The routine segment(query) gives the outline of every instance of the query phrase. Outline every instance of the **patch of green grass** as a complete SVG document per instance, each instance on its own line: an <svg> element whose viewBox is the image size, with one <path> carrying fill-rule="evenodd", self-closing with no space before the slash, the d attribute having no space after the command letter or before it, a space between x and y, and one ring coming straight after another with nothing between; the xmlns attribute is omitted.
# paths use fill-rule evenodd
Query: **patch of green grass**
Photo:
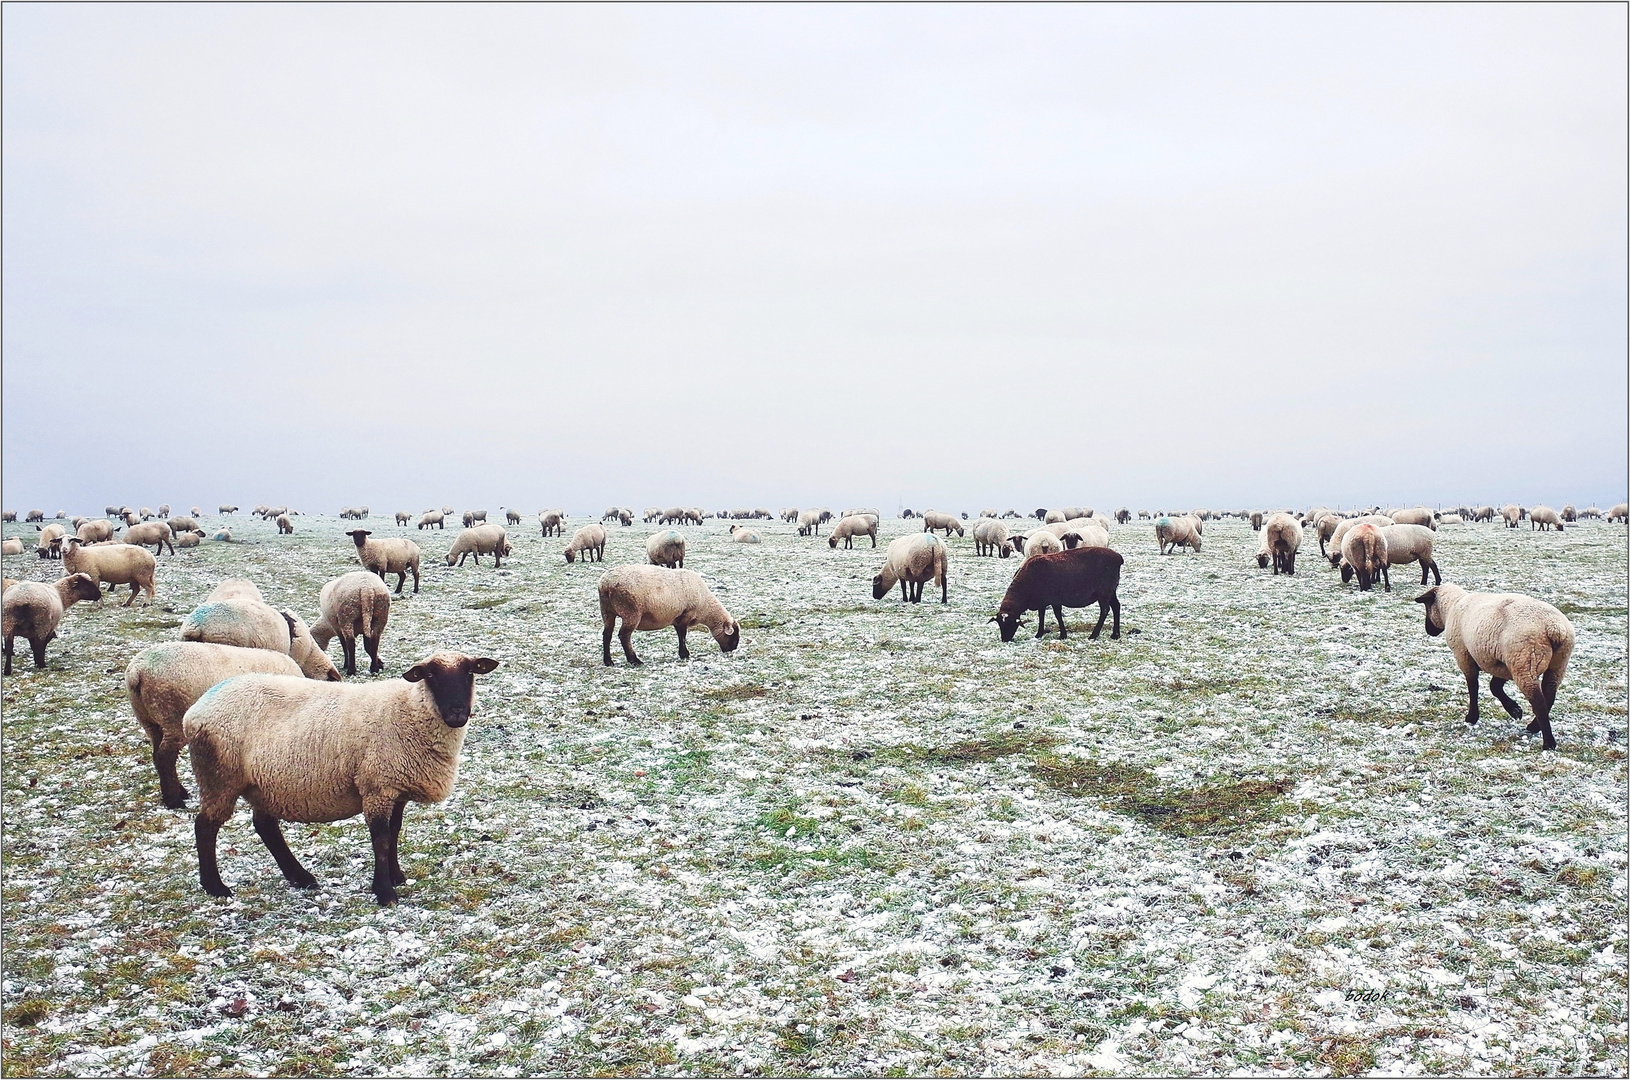
<svg viewBox="0 0 1630 1080"><path fill-rule="evenodd" d="M465 602L463 608L481 610L494 608L508 602L510 598L499 596Z"/></svg>
<svg viewBox="0 0 1630 1080"><path fill-rule="evenodd" d="M769 692L764 686L756 683L742 683L708 689L701 692L700 696L705 699L716 701L736 701L756 699L768 696Z"/></svg>
<svg viewBox="0 0 1630 1080"><path fill-rule="evenodd" d="M1179 836L1194 836L1231 830L1280 816L1279 797L1295 785L1288 779L1253 779L1187 789L1166 787L1146 769L1114 763L1096 763L1084 759L1048 754L1034 764L1031 771L1040 780L1059 792L1098 800L1110 810L1132 816L1147 825Z"/></svg>

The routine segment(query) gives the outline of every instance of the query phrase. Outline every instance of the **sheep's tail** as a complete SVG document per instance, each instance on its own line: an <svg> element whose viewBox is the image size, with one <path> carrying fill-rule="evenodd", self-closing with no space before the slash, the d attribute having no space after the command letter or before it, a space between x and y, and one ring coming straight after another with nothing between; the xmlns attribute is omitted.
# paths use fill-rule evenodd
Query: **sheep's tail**
<svg viewBox="0 0 1630 1080"><path fill-rule="evenodd" d="M365 597L364 602L361 606L361 618L363 637L370 640L373 636L373 597Z"/></svg>

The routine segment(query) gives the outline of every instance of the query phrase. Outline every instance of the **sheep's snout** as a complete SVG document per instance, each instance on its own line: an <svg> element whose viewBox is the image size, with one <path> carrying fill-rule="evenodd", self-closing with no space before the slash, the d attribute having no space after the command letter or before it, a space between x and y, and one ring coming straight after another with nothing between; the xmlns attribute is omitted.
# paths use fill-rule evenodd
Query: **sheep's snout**
<svg viewBox="0 0 1630 1080"><path fill-rule="evenodd" d="M715 635L722 652L729 653L736 650L740 641L740 628L739 623L732 622L723 635Z"/></svg>
<svg viewBox="0 0 1630 1080"><path fill-rule="evenodd" d="M1425 630L1428 635L1434 637L1442 635L1445 630L1440 606L1437 601L1437 591L1435 587L1428 590L1415 598L1415 602L1423 604L1425 611Z"/></svg>

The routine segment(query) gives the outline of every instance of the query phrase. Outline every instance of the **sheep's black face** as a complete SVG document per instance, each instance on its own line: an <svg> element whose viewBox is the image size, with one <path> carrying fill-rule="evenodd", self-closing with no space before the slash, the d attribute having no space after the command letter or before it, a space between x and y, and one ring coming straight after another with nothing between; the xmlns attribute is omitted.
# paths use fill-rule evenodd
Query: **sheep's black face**
<svg viewBox="0 0 1630 1080"><path fill-rule="evenodd" d="M740 628L738 623L732 622L724 634L715 636L722 652L727 653L735 651L739 645L740 639Z"/></svg>
<svg viewBox="0 0 1630 1080"><path fill-rule="evenodd" d="M1020 616L1016 613L1007 613L1003 612L993 617L991 621L998 624L1001 642L1012 642L1020 623Z"/></svg>
<svg viewBox="0 0 1630 1080"><path fill-rule="evenodd" d="M1437 598L1437 589L1433 587L1415 598L1415 602L1423 604L1425 609L1425 630L1428 635L1434 637L1439 636L1444 632L1445 628Z"/></svg>
<svg viewBox="0 0 1630 1080"><path fill-rule="evenodd" d="M1258 553L1256 558L1259 568L1267 568L1269 564L1269 556L1265 553Z"/></svg>
<svg viewBox="0 0 1630 1080"><path fill-rule="evenodd" d="M370 530L358 529L349 532L346 534L352 537L357 547L362 547L365 543L367 537L371 535Z"/></svg>
<svg viewBox="0 0 1630 1080"><path fill-rule="evenodd" d="M881 600L886 596L891 587L886 583L882 574L877 574L873 580L873 596L875 600Z"/></svg>
<svg viewBox="0 0 1630 1080"><path fill-rule="evenodd" d="M1354 567L1349 563L1343 563L1341 567L1341 579L1344 584L1350 582L1355 572Z"/></svg>
<svg viewBox="0 0 1630 1080"><path fill-rule="evenodd" d="M468 724L473 704L473 681L475 675L489 673L498 666L498 661L488 658L473 658L457 653L446 652L437 654L404 672L403 678L411 682L423 681L428 683L438 715L449 728L459 728Z"/></svg>

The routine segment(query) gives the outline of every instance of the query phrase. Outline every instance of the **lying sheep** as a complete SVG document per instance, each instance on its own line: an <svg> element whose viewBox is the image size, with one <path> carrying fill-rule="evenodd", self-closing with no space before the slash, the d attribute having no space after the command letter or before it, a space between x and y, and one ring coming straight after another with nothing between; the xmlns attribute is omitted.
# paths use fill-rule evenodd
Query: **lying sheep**
<svg viewBox="0 0 1630 1080"><path fill-rule="evenodd" d="M1295 558L1303 538L1303 528L1299 521L1289 513L1280 512L1272 515L1264 524L1261 546L1256 556L1259 568L1267 568L1271 561L1275 575L1282 572L1288 575L1294 575ZM1253 514L1253 518L1260 518L1261 514Z"/></svg>
<svg viewBox="0 0 1630 1080"><path fill-rule="evenodd" d="M567 564L573 563L580 556L585 563L590 560L603 561L606 533L604 527L598 524L592 523L576 530L572 540L563 551Z"/></svg>
<svg viewBox="0 0 1630 1080"><path fill-rule="evenodd" d="M411 572L415 580L415 593L419 593L421 550L415 542L406 538L390 538L372 539L370 530L356 529L346 533L353 539L360 564L384 581L388 573L398 574L397 594L402 592L407 574Z"/></svg>
<svg viewBox="0 0 1630 1080"><path fill-rule="evenodd" d="M290 655L307 679L340 681L341 675L324 651L315 642L308 627L298 615L286 609L280 611L263 602L247 598L230 598L213 601L207 600L192 611L183 621L179 637L183 640L265 649Z"/></svg>
<svg viewBox="0 0 1630 1080"><path fill-rule="evenodd" d="M205 598L205 603L231 599L246 599L264 603L264 598L261 592L253 582L244 578L228 578L221 581Z"/></svg>
<svg viewBox="0 0 1630 1080"><path fill-rule="evenodd" d="M94 601L102 598L97 583L85 573L73 572L52 584L29 581L19 581L5 587L0 603L0 631L3 635L3 675L11 676L15 637L22 636L30 642L37 669L46 667L46 646L54 638L66 609L81 600Z"/></svg>
<svg viewBox="0 0 1630 1080"><path fill-rule="evenodd" d="M390 615L391 593L379 574L368 571L354 571L333 579L323 585L319 599L320 619L310 630L317 647L325 651L336 633L341 641L345 675L356 675L356 638L361 636L370 661L370 674L382 671L384 666L379 656L379 645Z"/></svg>
<svg viewBox="0 0 1630 1080"><path fill-rule="evenodd" d="M759 530L738 525L732 525L729 530L731 541L738 543L757 544L763 542L763 537Z"/></svg>
<svg viewBox="0 0 1630 1080"><path fill-rule="evenodd" d="M991 517L982 520L974 526L972 531L977 556L998 555L1003 558L1007 558L1010 550L1008 542L1009 536L1006 526L1001 520Z"/></svg>
<svg viewBox="0 0 1630 1080"><path fill-rule="evenodd" d="M213 539L218 541L231 543L233 538L230 529L222 527L213 534Z"/></svg>
<svg viewBox="0 0 1630 1080"><path fill-rule="evenodd" d="M15 537L4 539L3 543L0 543L0 553L7 555L21 555L25 549L22 539Z"/></svg>
<svg viewBox="0 0 1630 1080"><path fill-rule="evenodd" d="M1200 552L1202 540L1197 519L1187 516L1172 517L1163 515L1154 521L1158 547L1161 554L1171 554L1180 546Z"/></svg>
<svg viewBox="0 0 1630 1080"><path fill-rule="evenodd" d="M541 535L546 538L550 536L558 536L563 533L564 516L559 510L551 510L540 512L539 517ZM621 518L612 518L617 521Z"/></svg>
<svg viewBox="0 0 1630 1080"><path fill-rule="evenodd" d="M740 625L716 598L698 573L687 570L666 570L650 565L628 564L605 572L597 582L603 624L603 663L612 666L610 644L617 619L622 620L618 636L629 665L642 664L632 648L632 633L673 627L677 633L679 658L689 660L686 636L690 627L706 626L725 654L739 647Z"/></svg>
<svg viewBox="0 0 1630 1080"><path fill-rule="evenodd" d="M841 539L846 549L852 549L854 537L862 535L870 536L872 548L877 547L877 533L880 519L869 513L845 515L833 528L828 536L829 547L836 548Z"/></svg>
<svg viewBox="0 0 1630 1080"><path fill-rule="evenodd" d="M955 515L927 509L922 516L924 523L924 532L933 532L937 530L944 530L947 537L954 531L960 537L964 532L961 522Z"/></svg>
<svg viewBox="0 0 1630 1080"><path fill-rule="evenodd" d="M1415 599L1425 606L1425 629L1429 636L1445 636L1459 668L1466 679L1469 701L1466 722L1473 725L1479 721L1478 682L1480 671L1490 674L1490 691L1514 720L1522 717L1521 708L1503 691L1506 681L1513 680L1536 714L1526 731L1542 733L1544 750L1554 750L1556 745L1551 726L1551 713L1575 643L1575 631L1568 619L1552 605L1522 594L1469 592L1453 584L1433 586Z"/></svg>
<svg viewBox="0 0 1630 1080"><path fill-rule="evenodd" d="M1464 523L1463 515L1452 513L1441 515L1439 525L1458 525Z"/></svg>
<svg viewBox="0 0 1630 1080"><path fill-rule="evenodd" d="M302 671L289 655L266 649L187 641L161 643L138 654L127 667L125 677L127 690L136 719L151 740L153 763L158 776L162 803L169 808L181 808L190 795L178 778L176 764L184 744L183 719L185 712L211 687L234 675L256 673L301 677Z"/></svg>
<svg viewBox="0 0 1630 1080"><path fill-rule="evenodd" d="M1564 531L1564 525L1560 516L1555 510L1547 506L1541 505L1529 510L1528 516L1532 530L1547 531L1553 528L1557 531Z"/></svg>
<svg viewBox="0 0 1630 1080"><path fill-rule="evenodd" d="M121 543L142 546L151 543L155 545L155 554L161 553L165 547L169 547L170 553L174 553L173 539L170 528L166 523L154 521L128 526L121 538Z"/></svg>
<svg viewBox="0 0 1630 1080"><path fill-rule="evenodd" d="M1386 591L1390 592L1389 565L1386 540L1379 526L1364 521L1348 530L1342 539L1341 556L1347 567L1342 571L1343 582L1348 581L1356 572L1360 591L1369 591L1374 580L1384 580Z"/></svg>
<svg viewBox="0 0 1630 1080"><path fill-rule="evenodd" d="M501 566L501 558L510 554L512 550L504 527L490 523L464 528L445 557L447 565L462 565L465 558L473 556L478 567L480 554L493 554L495 568Z"/></svg>
<svg viewBox="0 0 1630 1080"><path fill-rule="evenodd" d="M201 530L183 532L175 537L175 547L183 549L198 547L204 535Z"/></svg>
<svg viewBox="0 0 1630 1080"><path fill-rule="evenodd" d="M1416 508L1399 510L1388 514L1395 523L1419 525L1435 530L1440 515L1425 507Z"/></svg>
<svg viewBox="0 0 1630 1080"><path fill-rule="evenodd" d="M1099 618L1090 638L1097 639L1108 614L1112 611L1114 618L1111 640L1120 638L1120 606L1118 588L1123 559L1119 553L1104 548L1082 548L1026 559L1015 574L992 621L998 624L1001 641L1012 641L1024 612L1034 609L1038 615L1037 639L1045 633L1047 608L1052 607L1061 639L1067 637L1062 608L1099 604Z"/></svg>
<svg viewBox="0 0 1630 1080"><path fill-rule="evenodd" d="M1437 584L1441 584L1441 574L1433 556L1435 533L1424 526L1413 524L1397 524L1389 526L1379 526L1384 542L1388 566L1419 562L1422 570L1421 584L1426 585L1429 574L1435 575ZM1349 563L1344 562L1341 570L1343 583L1350 580L1357 569Z"/></svg>
<svg viewBox="0 0 1630 1080"><path fill-rule="evenodd" d="M417 522L417 528L421 530L431 527L439 529L445 529L445 515L439 511L432 510L424 513Z"/></svg>
<svg viewBox="0 0 1630 1080"><path fill-rule="evenodd" d="M132 592L123 606L130 606L140 591L145 589L149 604L156 599L154 580L157 559L143 547L125 544L109 544L84 547L76 536L68 539L62 555L65 569L70 573L85 573L99 585L106 582L110 595L116 585L129 584Z"/></svg>
<svg viewBox="0 0 1630 1080"><path fill-rule="evenodd" d="M399 861L400 832L407 802L438 803L451 794L466 726L472 714L474 676L495 670L497 660L439 651L406 671L402 679L365 684L315 685L281 675L241 675L216 686L187 711L183 726L201 793L195 831L201 885L210 896L227 897L233 894L220 878L216 852L217 835L242 796L252 804L254 827L291 885L314 887L317 880L299 864L283 837L280 821L329 822L364 814L375 854L372 890L381 906L396 901L396 887L407 882Z"/></svg>
<svg viewBox="0 0 1630 1080"><path fill-rule="evenodd" d="M53 523L43 526L35 526L39 531L37 553L40 558L63 558L63 545L66 535L66 530L60 525Z"/></svg>
<svg viewBox="0 0 1630 1080"><path fill-rule="evenodd" d="M285 512L276 516L276 525L280 535L292 534L295 530L289 517Z"/></svg>
<svg viewBox="0 0 1630 1080"><path fill-rule="evenodd" d="M886 550L886 562L873 581L873 599L882 600L897 583L901 586L902 602L920 603L924 584L933 580L942 590L942 604L948 603L947 564L947 550L944 543L932 532L910 534L893 540Z"/></svg>
<svg viewBox="0 0 1630 1080"><path fill-rule="evenodd" d="M671 529L652 534L647 540L646 547L649 564L682 569L685 553L685 538L683 533Z"/></svg>

